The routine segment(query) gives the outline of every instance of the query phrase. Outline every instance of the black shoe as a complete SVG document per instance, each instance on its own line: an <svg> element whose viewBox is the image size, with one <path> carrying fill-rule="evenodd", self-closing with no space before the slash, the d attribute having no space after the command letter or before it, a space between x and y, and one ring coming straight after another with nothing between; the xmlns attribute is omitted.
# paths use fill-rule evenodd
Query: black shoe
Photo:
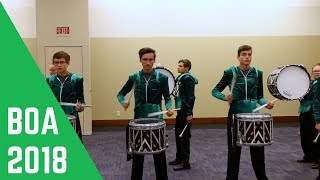
<svg viewBox="0 0 320 180"><path fill-rule="evenodd" d="M169 162L169 165L178 165L182 162L175 160L177 159L174 160Z"/></svg>
<svg viewBox="0 0 320 180"><path fill-rule="evenodd" d="M176 171L184 170L191 169L190 163L181 163L173 167L173 170Z"/></svg>
<svg viewBox="0 0 320 180"><path fill-rule="evenodd" d="M297 162L302 163L314 163L314 161L309 159L299 159L301 160L297 160Z"/></svg>
<svg viewBox="0 0 320 180"><path fill-rule="evenodd" d="M311 168L314 169L319 169L319 167L320 167L318 163L313 163L315 164L312 164Z"/></svg>

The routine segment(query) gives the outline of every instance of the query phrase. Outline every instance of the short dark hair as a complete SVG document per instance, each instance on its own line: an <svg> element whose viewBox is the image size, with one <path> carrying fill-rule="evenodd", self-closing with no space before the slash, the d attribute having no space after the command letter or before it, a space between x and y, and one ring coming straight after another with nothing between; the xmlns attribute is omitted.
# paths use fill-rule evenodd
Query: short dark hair
<svg viewBox="0 0 320 180"><path fill-rule="evenodd" d="M139 55L140 60L141 58L144 54L150 53L153 53L154 55L154 59L156 56L156 52L155 54L156 51L154 49L147 47L140 49L138 53Z"/></svg>
<svg viewBox="0 0 320 180"><path fill-rule="evenodd" d="M67 53L63 51L60 51L56 52L53 56L52 62L54 63L54 59L59 59L64 58L67 64L71 63L70 62L70 55Z"/></svg>
<svg viewBox="0 0 320 180"><path fill-rule="evenodd" d="M252 52L252 47L248 45L243 45L239 47L238 50L238 56L240 56L240 54L242 51L246 51L251 50Z"/></svg>
<svg viewBox="0 0 320 180"><path fill-rule="evenodd" d="M184 65L184 67L188 67L190 72L191 68L191 65L192 67L191 62L191 61L187 59L182 59L177 62L180 63L182 62Z"/></svg>

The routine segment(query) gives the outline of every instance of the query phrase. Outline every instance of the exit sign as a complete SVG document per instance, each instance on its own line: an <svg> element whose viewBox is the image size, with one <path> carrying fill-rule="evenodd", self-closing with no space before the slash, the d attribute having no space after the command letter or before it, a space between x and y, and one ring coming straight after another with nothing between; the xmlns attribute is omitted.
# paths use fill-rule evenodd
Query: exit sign
<svg viewBox="0 0 320 180"><path fill-rule="evenodd" d="M56 34L59 36L69 36L71 34L70 29L70 27L56 27Z"/></svg>

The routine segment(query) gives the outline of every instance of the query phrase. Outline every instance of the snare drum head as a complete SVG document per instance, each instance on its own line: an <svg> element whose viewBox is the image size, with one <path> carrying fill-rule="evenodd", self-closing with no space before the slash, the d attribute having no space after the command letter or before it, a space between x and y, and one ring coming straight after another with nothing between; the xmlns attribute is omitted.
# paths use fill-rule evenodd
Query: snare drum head
<svg viewBox="0 0 320 180"><path fill-rule="evenodd" d="M171 95L174 89L176 84L175 82L175 78L173 74L168 69L161 67L156 67L155 69L161 73L166 75L168 78L169 92Z"/></svg>
<svg viewBox="0 0 320 180"><path fill-rule="evenodd" d="M291 65L285 67L281 70L277 79L277 87L280 94L287 99L293 100L296 99L302 98L309 91L310 85L310 76L304 67L300 65Z"/></svg>
<svg viewBox="0 0 320 180"><path fill-rule="evenodd" d="M141 124L139 125L149 124L156 123L160 123L164 121L163 119L151 118L142 118L138 119L135 119L130 122L137 124L137 125Z"/></svg>
<svg viewBox="0 0 320 180"><path fill-rule="evenodd" d="M235 115L237 119L248 119L246 120L251 119L268 119L272 118L272 115L268 113L239 113Z"/></svg>

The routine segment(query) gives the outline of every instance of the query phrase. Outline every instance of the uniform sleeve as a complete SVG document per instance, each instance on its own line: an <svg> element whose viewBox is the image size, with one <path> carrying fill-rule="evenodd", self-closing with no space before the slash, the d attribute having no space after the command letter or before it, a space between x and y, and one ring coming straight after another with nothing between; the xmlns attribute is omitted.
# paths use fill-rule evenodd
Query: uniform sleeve
<svg viewBox="0 0 320 180"><path fill-rule="evenodd" d="M318 83L316 85L315 95L313 104L314 116L315 123L320 123L320 85L319 81L320 83L320 78L316 79L318 80Z"/></svg>
<svg viewBox="0 0 320 180"><path fill-rule="evenodd" d="M258 103L259 105L263 105L267 103L267 101L264 97L263 90L263 72L259 70L258 71L258 76L257 91L257 95Z"/></svg>
<svg viewBox="0 0 320 180"><path fill-rule="evenodd" d="M83 84L84 80L83 77L79 77L78 79L77 77L77 86L76 91L77 101L83 103L81 104L85 104L84 95L84 88Z"/></svg>
<svg viewBox="0 0 320 180"><path fill-rule="evenodd" d="M165 75L161 81L160 80L161 85L159 86L163 89L161 91L163 92L163 96L165 101L165 106L167 110L170 109L172 109L172 103L170 95L168 81L168 77L166 76Z"/></svg>
<svg viewBox="0 0 320 180"><path fill-rule="evenodd" d="M185 84L186 88L186 92L188 97L188 102L186 102L187 106L188 110L187 108L187 115L192 115L193 113L193 109L195 101L195 81L192 77L188 76L187 75L184 79L183 77L183 82L181 83Z"/></svg>
<svg viewBox="0 0 320 180"><path fill-rule="evenodd" d="M133 75L131 75L126 83L119 92L117 96L118 100L122 106L125 102L125 95L131 91L134 83L134 79Z"/></svg>
<svg viewBox="0 0 320 180"><path fill-rule="evenodd" d="M226 99L225 95L221 93L226 87L231 82L233 74L228 72L229 71L224 71L224 72L223 76L219 82L212 91L212 96L216 98L221 100L226 101Z"/></svg>

